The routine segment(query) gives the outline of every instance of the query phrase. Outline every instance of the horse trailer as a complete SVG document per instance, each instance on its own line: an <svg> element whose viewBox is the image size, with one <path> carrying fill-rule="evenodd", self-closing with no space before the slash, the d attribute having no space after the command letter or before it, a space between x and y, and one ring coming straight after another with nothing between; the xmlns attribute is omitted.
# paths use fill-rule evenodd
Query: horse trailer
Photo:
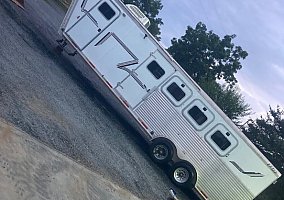
<svg viewBox="0 0 284 200"><path fill-rule="evenodd" d="M150 156L157 164L170 166L169 176L174 183L181 188L196 191L203 199L226 200L248 200L253 199L281 176L279 172L239 129L207 95L167 52L163 47L150 33L146 28L151 24L146 16L134 5L125 5L119 0L73 0L66 14L59 31L63 38L59 43L62 48L69 44L74 50L73 55L77 54L82 57L95 74L97 84L102 94L117 111L148 141Z"/></svg>

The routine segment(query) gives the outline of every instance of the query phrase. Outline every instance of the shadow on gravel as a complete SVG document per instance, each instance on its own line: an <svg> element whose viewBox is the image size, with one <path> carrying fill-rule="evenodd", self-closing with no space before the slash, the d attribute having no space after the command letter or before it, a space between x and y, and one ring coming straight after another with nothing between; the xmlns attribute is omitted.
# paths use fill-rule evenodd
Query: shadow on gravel
<svg viewBox="0 0 284 200"><path fill-rule="evenodd" d="M27 11L19 10L15 8L12 4L4 0L1 0L2 7L4 7L8 15L25 31L32 37L33 44L36 44L38 48L42 50L45 54L47 56L52 60L74 81L89 98L93 102L98 106L113 120L118 120L125 128L125 129L134 134L126 134L126 136L130 138L145 152L146 146L148 145L146 141L129 125L127 121L122 118L117 111L112 108L107 102L103 96L94 88L92 83L86 78L82 74L79 70L77 70L68 57L58 51L57 47L55 43L47 42L50 40L43 34L38 34L42 32L36 27L37 26L26 19L29 19ZM18 121L18 125L35 137L38 138L40 137L34 133L32 128L27 124L26 124L19 119L13 119L14 123ZM60 130L60 127L54 127L53 130ZM70 141L62 137L62 141ZM45 1L49 3L48 4L52 5L51 1ZM31 45L31 42L25 42L29 45ZM75 55L80 59L79 55ZM22 18L22 15L27 16ZM63 130L60 131L64 132Z"/></svg>

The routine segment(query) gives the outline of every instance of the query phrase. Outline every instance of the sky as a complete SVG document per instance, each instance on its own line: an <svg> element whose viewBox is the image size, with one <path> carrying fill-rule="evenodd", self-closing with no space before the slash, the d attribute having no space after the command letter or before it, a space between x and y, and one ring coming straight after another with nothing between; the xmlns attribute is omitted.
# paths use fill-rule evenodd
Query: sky
<svg viewBox="0 0 284 200"><path fill-rule="evenodd" d="M159 15L162 19L164 24L161 28L161 42L167 47L171 45L170 40L175 37L178 38L185 34L187 26L195 27L196 24L201 21L206 25L208 30L211 30L222 38L226 35L236 34L238 36L232 41L236 46L240 46L249 53L248 57L241 62L243 67L236 75L240 89L245 98L246 102L251 105L252 110L254 114L250 116L253 120L257 117L264 116L269 109L269 104L273 109L278 105L284 109L284 0L244 0L240 1L232 0L161 0L163 7Z"/></svg>

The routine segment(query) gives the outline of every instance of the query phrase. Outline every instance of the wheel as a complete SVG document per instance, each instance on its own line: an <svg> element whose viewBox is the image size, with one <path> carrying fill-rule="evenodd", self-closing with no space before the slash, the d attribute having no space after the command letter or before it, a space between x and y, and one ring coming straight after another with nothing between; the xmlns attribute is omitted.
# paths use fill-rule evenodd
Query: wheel
<svg viewBox="0 0 284 200"><path fill-rule="evenodd" d="M197 178L197 174L195 168L189 163L185 161L181 161L176 163L171 167L170 173L170 177L173 183L178 186L184 188L188 188L192 189L194 186L196 182Z"/></svg>
<svg viewBox="0 0 284 200"><path fill-rule="evenodd" d="M172 159L173 155L173 150L172 146L169 141L166 140L168 139L158 138L156 140L155 138L150 146L150 155L152 159L155 163L162 164L164 164L168 162Z"/></svg>

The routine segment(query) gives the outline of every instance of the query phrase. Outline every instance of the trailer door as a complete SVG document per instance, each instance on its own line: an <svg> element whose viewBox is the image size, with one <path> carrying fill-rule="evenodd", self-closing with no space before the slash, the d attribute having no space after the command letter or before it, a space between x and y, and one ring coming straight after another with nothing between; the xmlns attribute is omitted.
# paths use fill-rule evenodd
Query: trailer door
<svg viewBox="0 0 284 200"><path fill-rule="evenodd" d="M138 63L138 59L136 56L126 45L116 34L112 32L108 32L101 36L100 37L99 41L95 40L82 51L89 61L94 64L99 73L104 77L104 79L108 81L112 87L114 87L120 84L122 80L123 80L130 74L132 69L134 65Z"/></svg>
<svg viewBox="0 0 284 200"><path fill-rule="evenodd" d="M134 109L138 104L144 100L156 90L157 90L161 83L162 83L171 75L175 72L174 68L164 56L157 50L154 52L149 52L149 57L136 68L132 69L130 67L131 72L116 88L116 89L128 103Z"/></svg>
<svg viewBox="0 0 284 200"><path fill-rule="evenodd" d="M83 0L80 9L77 14L78 19L66 32L69 37L75 44L79 49L79 50L83 50L89 44L94 40L109 26L119 17L120 11L115 4L114 4L109 0L105 0L94 3L94 1L88 0ZM74 19L74 15L73 17L70 19ZM78 15L81 14L82 16Z"/></svg>

